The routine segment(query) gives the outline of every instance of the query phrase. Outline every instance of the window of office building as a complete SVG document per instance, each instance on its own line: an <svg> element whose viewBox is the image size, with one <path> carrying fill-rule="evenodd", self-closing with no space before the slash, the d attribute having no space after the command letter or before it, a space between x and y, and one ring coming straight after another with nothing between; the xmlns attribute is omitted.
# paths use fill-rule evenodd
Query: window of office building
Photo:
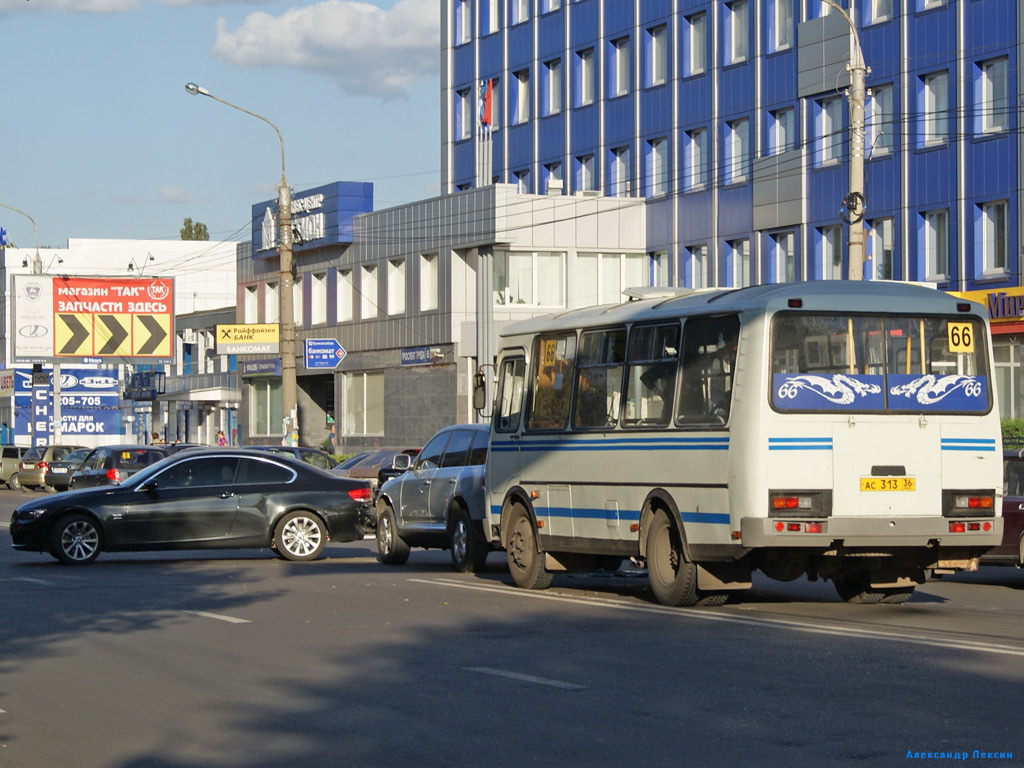
<svg viewBox="0 0 1024 768"><path fill-rule="evenodd" d="M920 120L919 144L932 144L946 141L948 137L948 74L945 70L919 78L918 101Z"/></svg>
<svg viewBox="0 0 1024 768"><path fill-rule="evenodd" d="M517 305L559 307L564 306L564 284L565 254L561 252L497 252L494 256L494 299L496 305Z"/></svg>
<svg viewBox="0 0 1024 768"><path fill-rule="evenodd" d="M378 295L377 282L377 267L374 265L366 265L361 268L361 285L360 289L361 297L361 302L360 315L362 319L373 318L377 316L377 311L378 305L377 301Z"/></svg>
<svg viewBox="0 0 1024 768"><path fill-rule="evenodd" d="M471 89L464 89L456 92L455 131L455 135L457 139L466 139L471 138L472 133L473 115L473 101Z"/></svg>
<svg viewBox="0 0 1024 768"><path fill-rule="evenodd" d="M487 34L498 32L501 25L501 12L500 8L501 0L487 0L483 6L486 10L487 16L486 23L486 27Z"/></svg>
<svg viewBox="0 0 1024 768"><path fill-rule="evenodd" d="M684 166L683 172L684 189L689 190L706 188L708 181L707 148L707 129L700 128L684 132Z"/></svg>
<svg viewBox="0 0 1024 768"><path fill-rule="evenodd" d="M311 275L310 310L312 324L323 324L327 322L327 277L326 273L315 273Z"/></svg>
<svg viewBox="0 0 1024 768"><path fill-rule="evenodd" d="M739 63L747 59L749 51L749 21L748 17L749 11L748 0L736 0L726 4L725 20L727 64Z"/></svg>
<svg viewBox="0 0 1024 768"><path fill-rule="evenodd" d="M985 203L976 207L976 231L983 261L984 275L1000 275L1006 273L1008 266L1009 239L1008 222L1008 204L1006 200Z"/></svg>
<svg viewBox="0 0 1024 768"><path fill-rule="evenodd" d="M265 284L264 299L264 322L269 323L276 323L280 321L280 310L279 287L277 282L268 282Z"/></svg>
<svg viewBox="0 0 1024 768"><path fill-rule="evenodd" d="M831 97L815 101L815 165L821 165L839 162L842 157L842 141L843 137L842 112L843 103L841 97Z"/></svg>
<svg viewBox="0 0 1024 768"><path fill-rule="evenodd" d="M530 112L530 85L529 70L525 69L513 73L512 124L523 124L529 120Z"/></svg>
<svg viewBox="0 0 1024 768"><path fill-rule="evenodd" d="M671 261L669 253L663 251L651 253L651 271L652 269L651 281L654 286L666 287L670 285L671 276L670 267Z"/></svg>
<svg viewBox="0 0 1024 768"><path fill-rule="evenodd" d="M818 228L816 235L818 250L820 257L821 273L822 279L828 279L841 280L843 275L842 263L841 229L838 225Z"/></svg>
<svg viewBox="0 0 1024 768"><path fill-rule="evenodd" d="M751 286L751 266L749 240L742 239L740 240L727 241L728 256L731 258L733 275L732 286L738 288Z"/></svg>
<svg viewBox="0 0 1024 768"><path fill-rule="evenodd" d="M687 45L687 54L684 58L684 75L693 76L705 73L707 66L707 46L706 41L707 33L706 24L707 14L702 12L685 17L685 26Z"/></svg>
<svg viewBox="0 0 1024 768"><path fill-rule="evenodd" d="M574 79L575 83L574 94L574 106L579 107L590 105L594 102L595 94L594 59L594 48L588 48L576 52L574 59Z"/></svg>
<svg viewBox="0 0 1024 768"><path fill-rule="evenodd" d="M948 211L943 209L924 212L920 217L919 226L919 247L923 250L925 267L927 272L926 280L940 282L945 280L949 273L948 228Z"/></svg>
<svg viewBox="0 0 1024 768"><path fill-rule="evenodd" d="M647 30L645 40L645 63L646 67L645 86L650 87L664 84L667 80L668 74L668 30L666 25L661 25Z"/></svg>
<svg viewBox="0 0 1024 768"><path fill-rule="evenodd" d="M874 280L894 280L894 274L893 218L884 218L870 221L867 227L867 249L872 262Z"/></svg>
<svg viewBox="0 0 1024 768"><path fill-rule="evenodd" d="M882 153L891 151L894 144L895 123L893 109L893 85L880 85L872 88L866 106L866 127L867 157Z"/></svg>
<svg viewBox="0 0 1024 768"><path fill-rule="evenodd" d="M1005 57L982 62L975 67L975 128L976 132L994 132L1007 130L1009 126L1008 91L1008 61Z"/></svg>
<svg viewBox="0 0 1024 768"><path fill-rule="evenodd" d="M541 4L541 13L549 13L558 10L561 6L561 0L540 0Z"/></svg>
<svg viewBox="0 0 1024 768"><path fill-rule="evenodd" d="M791 231L771 234L769 238L770 258L774 268L775 282L793 282L797 280L795 244L795 234Z"/></svg>
<svg viewBox="0 0 1024 768"><path fill-rule="evenodd" d="M768 0L769 30L768 51L773 52L790 48L793 43L794 26L793 21L793 0Z"/></svg>
<svg viewBox="0 0 1024 768"><path fill-rule="evenodd" d="M244 290L244 300L243 321L246 323L259 323L258 312L258 290L257 286L246 286Z"/></svg>
<svg viewBox="0 0 1024 768"><path fill-rule="evenodd" d="M355 291L354 287L353 272L350 268L346 270L339 270L337 274L337 318L338 322L343 322L353 320L353 299Z"/></svg>
<svg viewBox="0 0 1024 768"><path fill-rule="evenodd" d="M668 141L666 137L661 137L647 142L646 164L647 168L647 196L656 197L667 194L669 190L669 178Z"/></svg>
<svg viewBox="0 0 1024 768"><path fill-rule="evenodd" d="M710 278L709 273L708 250L706 245L694 245L685 249L687 259L689 263L690 287L695 288L703 288L708 287Z"/></svg>
<svg viewBox="0 0 1024 768"><path fill-rule="evenodd" d="M469 42L471 38L472 27L471 24L471 0L456 0L455 15L455 41L457 45Z"/></svg>
<svg viewBox="0 0 1024 768"><path fill-rule="evenodd" d="M743 182L747 179L749 156L749 121L745 118L726 122L725 147L725 180L727 184Z"/></svg>
<svg viewBox="0 0 1024 768"><path fill-rule="evenodd" d="M641 253L628 254L584 253L577 253L576 264L576 278L577 302L582 305L618 303L624 301L622 291L627 288L647 286L646 270L647 256Z"/></svg>
<svg viewBox="0 0 1024 768"><path fill-rule="evenodd" d="M343 373L344 435L382 435L384 431L384 372Z"/></svg>
<svg viewBox="0 0 1024 768"><path fill-rule="evenodd" d="M893 7L892 0L867 0L864 7L865 21L866 24L878 23L890 20L893 16Z"/></svg>
<svg viewBox="0 0 1024 768"><path fill-rule="evenodd" d="M512 16L514 25L528 21L529 17L530 0L511 0L513 12Z"/></svg>
<svg viewBox="0 0 1024 768"><path fill-rule="evenodd" d="M551 162L543 165L542 192L548 194L565 194L564 182L561 162Z"/></svg>
<svg viewBox="0 0 1024 768"><path fill-rule="evenodd" d="M630 90L630 41L628 37L624 37L613 40L609 43L608 68L608 97L611 98L628 94Z"/></svg>
<svg viewBox="0 0 1024 768"><path fill-rule="evenodd" d="M532 194L532 180L530 170L531 169L527 168L512 172L517 184L517 192L521 194Z"/></svg>
<svg viewBox="0 0 1024 768"><path fill-rule="evenodd" d="M404 314L406 305L406 261L402 259L388 261L387 307L389 315Z"/></svg>
<svg viewBox="0 0 1024 768"><path fill-rule="evenodd" d="M438 253L422 254L420 260L420 310L434 310L438 308L439 273Z"/></svg>
<svg viewBox="0 0 1024 768"><path fill-rule="evenodd" d="M791 106L770 111L768 123L768 155L774 155L794 149L796 145L795 124L795 111Z"/></svg>
<svg viewBox="0 0 1024 768"><path fill-rule="evenodd" d="M249 388L250 420L249 429L252 436L280 435L283 431L283 407L282 384L281 379L271 379L255 378L249 380Z"/></svg>
<svg viewBox="0 0 1024 768"><path fill-rule="evenodd" d="M542 103L542 114L546 116L560 113L562 109L561 59L555 59L544 63L541 99Z"/></svg>
<svg viewBox="0 0 1024 768"><path fill-rule="evenodd" d="M597 190L595 171L595 158L593 154L587 154L575 158L575 189L579 191Z"/></svg>
<svg viewBox="0 0 1024 768"><path fill-rule="evenodd" d="M631 195L631 181L632 175L631 170L631 155L629 146L612 148L610 155L609 172L609 195L619 197Z"/></svg>

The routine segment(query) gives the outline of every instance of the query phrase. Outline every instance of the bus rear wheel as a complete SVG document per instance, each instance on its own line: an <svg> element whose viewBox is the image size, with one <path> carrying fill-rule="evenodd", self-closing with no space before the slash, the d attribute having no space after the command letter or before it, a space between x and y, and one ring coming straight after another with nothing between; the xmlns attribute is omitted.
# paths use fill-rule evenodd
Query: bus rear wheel
<svg viewBox="0 0 1024 768"><path fill-rule="evenodd" d="M697 588L697 572L696 565L685 558L681 537L665 511L658 511L654 516L647 533L646 553L649 583L657 601L663 605L675 607L691 607L698 603L701 596Z"/></svg>
<svg viewBox="0 0 1024 768"><path fill-rule="evenodd" d="M507 556L510 572L516 585L528 589L546 589L552 581L552 574L544 568L544 555L538 551L535 528L527 511L520 504L514 504L511 510L507 548Z"/></svg>

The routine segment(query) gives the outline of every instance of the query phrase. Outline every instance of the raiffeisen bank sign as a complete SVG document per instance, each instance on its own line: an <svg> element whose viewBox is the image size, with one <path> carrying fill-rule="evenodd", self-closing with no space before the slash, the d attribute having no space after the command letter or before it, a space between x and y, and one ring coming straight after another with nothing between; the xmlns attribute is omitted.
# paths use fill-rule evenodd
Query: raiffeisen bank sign
<svg viewBox="0 0 1024 768"><path fill-rule="evenodd" d="M291 205L293 251L319 248L336 244L351 244L354 216L372 211L372 184L359 182L336 182L325 186L294 193ZM279 242L277 200L260 202L252 207L252 249L254 258L268 258L276 255Z"/></svg>

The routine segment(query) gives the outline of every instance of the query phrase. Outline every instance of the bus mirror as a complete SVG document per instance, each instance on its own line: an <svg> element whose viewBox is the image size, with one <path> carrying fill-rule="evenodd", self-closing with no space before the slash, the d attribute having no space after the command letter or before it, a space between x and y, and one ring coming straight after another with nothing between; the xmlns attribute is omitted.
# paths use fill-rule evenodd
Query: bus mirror
<svg viewBox="0 0 1024 768"><path fill-rule="evenodd" d="M486 395L484 373L478 371L474 376L473 406L475 410L483 410L485 406L485 397Z"/></svg>

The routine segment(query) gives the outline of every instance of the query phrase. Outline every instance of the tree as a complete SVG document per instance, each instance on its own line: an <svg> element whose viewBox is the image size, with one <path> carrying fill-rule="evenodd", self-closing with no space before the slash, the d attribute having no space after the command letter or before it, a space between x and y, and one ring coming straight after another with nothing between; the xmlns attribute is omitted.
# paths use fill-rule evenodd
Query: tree
<svg viewBox="0 0 1024 768"><path fill-rule="evenodd" d="M193 222L191 218L186 217L183 221L183 225L180 231L180 238L184 241L209 241L209 233L206 225L198 221Z"/></svg>

